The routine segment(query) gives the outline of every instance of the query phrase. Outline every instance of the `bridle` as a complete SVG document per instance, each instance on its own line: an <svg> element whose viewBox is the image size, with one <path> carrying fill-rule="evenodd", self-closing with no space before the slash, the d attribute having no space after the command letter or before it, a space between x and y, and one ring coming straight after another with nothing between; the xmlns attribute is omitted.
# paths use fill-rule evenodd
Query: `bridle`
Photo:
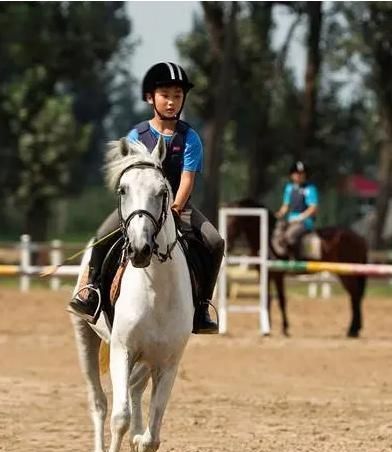
<svg viewBox="0 0 392 452"><path fill-rule="evenodd" d="M130 223L135 216L143 217L144 216L150 220L154 227L154 232L152 237L153 245L153 252L161 263L165 262L168 259L173 259L171 254L177 242L178 237L176 231L176 237L173 243L167 245L167 249L165 253L159 252L159 246L156 239L164 224L167 218L169 206L169 188L165 185L162 202L161 210L158 220L148 210L142 209L137 209L131 212L125 220L123 216L121 206L121 188L119 187L120 181L123 175L130 170L135 168L140 169L156 169L164 177L163 171L161 167L151 162L137 162L126 167L121 173L118 179L117 185L118 205L118 214L120 222L120 226L124 239L124 243L122 257L122 262L129 261L129 252L132 251L129 241L127 230Z"/></svg>

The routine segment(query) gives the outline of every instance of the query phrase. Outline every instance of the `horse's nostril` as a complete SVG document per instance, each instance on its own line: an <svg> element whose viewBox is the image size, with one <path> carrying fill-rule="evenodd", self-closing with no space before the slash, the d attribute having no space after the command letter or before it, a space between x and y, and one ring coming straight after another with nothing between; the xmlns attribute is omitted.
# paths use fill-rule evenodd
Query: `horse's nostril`
<svg viewBox="0 0 392 452"><path fill-rule="evenodd" d="M151 253L151 249L150 245L146 244L145 244L141 251L141 253L143 256L147 256Z"/></svg>

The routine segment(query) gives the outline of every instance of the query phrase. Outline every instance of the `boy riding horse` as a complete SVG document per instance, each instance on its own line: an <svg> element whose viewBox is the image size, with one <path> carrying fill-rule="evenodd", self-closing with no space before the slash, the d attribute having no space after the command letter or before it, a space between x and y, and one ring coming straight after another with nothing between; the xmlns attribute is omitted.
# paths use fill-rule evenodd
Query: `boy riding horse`
<svg viewBox="0 0 392 452"><path fill-rule="evenodd" d="M153 110L153 117L133 127L126 138L131 141L140 140L151 153L161 135L165 139L167 155L162 167L173 191L174 201L171 208L178 217L181 231L185 232L190 231L203 243L210 262L207 286L204 291L205 299L198 302L195 309L194 333L213 334L218 332L218 325L211 320L208 310L219 271L224 251L224 242L215 228L189 201L194 185L196 174L202 170L203 149L201 141L196 131L179 118L189 91L193 86L182 67L171 62L161 62L151 67L145 75L142 85L142 100L150 104ZM96 322L99 317L101 272L103 262L108 251L122 233L118 232L93 247L90 263L87 288L88 296L77 295L69 304L68 310L90 322ZM95 239L96 243L119 227L119 217L116 209L104 222L98 230Z"/></svg>
<svg viewBox="0 0 392 452"><path fill-rule="evenodd" d="M315 215L318 209L318 192L315 186L307 181L308 169L302 161L297 161L291 166L289 174L291 181L284 187L283 202L280 208L275 215L279 220L276 226L272 241L274 251L281 257L289 257L295 259L299 259L299 253L298 251L300 238L305 232L314 230Z"/></svg>

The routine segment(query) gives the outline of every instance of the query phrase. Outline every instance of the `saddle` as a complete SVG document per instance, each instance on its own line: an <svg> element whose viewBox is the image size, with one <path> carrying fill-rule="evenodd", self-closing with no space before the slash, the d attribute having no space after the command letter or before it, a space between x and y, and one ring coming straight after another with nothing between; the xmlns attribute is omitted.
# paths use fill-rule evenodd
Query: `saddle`
<svg viewBox="0 0 392 452"><path fill-rule="evenodd" d="M298 242L295 248L295 258L301 260L322 260L322 241L320 235L317 231L306 231L302 233L298 239ZM280 252L280 246L278 246L284 234L286 225L282 222L278 227L274 229L270 243L272 250L277 257L281 259L287 259L289 256L284 253Z"/></svg>
<svg viewBox="0 0 392 452"><path fill-rule="evenodd" d="M114 316L114 306L120 292L121 282L126 265L121 263L122 250L125 238L121 237L112 245L104 260L101 273L101 288L102 308L106 313L111 326L113 324ZM209 258L209 254L202 242L192 232L178 236L178 240L184 252L190 273L192 289L193 301L195 307L205 298L204 289L208 280Z"/></svg>

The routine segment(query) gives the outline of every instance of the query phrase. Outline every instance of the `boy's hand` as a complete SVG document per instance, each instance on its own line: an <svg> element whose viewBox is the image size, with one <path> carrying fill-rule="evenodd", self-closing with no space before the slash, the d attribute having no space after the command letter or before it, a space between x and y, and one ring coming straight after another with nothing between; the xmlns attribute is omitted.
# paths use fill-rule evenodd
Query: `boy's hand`
<svg viewBox="0 0 392 452"><path fill-rule="evenodd" d="M172 204L171 208L173 212L174 213L179 216L180 216L181 212L181 211L178 205L176 204Z"/></svg>

